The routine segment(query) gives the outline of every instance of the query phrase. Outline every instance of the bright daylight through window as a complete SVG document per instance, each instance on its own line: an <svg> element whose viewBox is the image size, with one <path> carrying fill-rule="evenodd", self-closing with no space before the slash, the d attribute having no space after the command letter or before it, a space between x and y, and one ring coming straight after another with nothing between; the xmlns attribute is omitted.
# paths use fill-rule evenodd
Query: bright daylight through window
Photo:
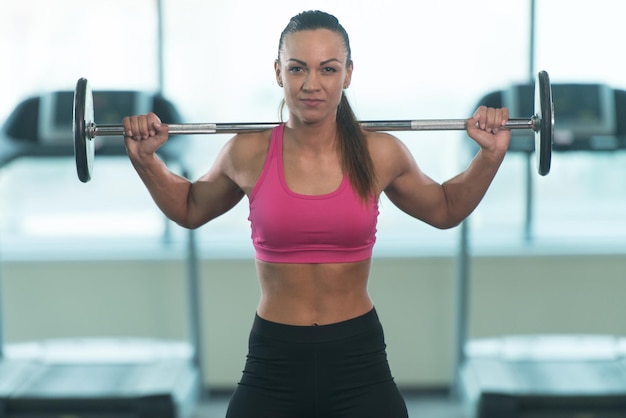
<svg viewBox="0 0 626 418"><path fill-rule="evenodd" d="M455 119L468 117L482 98L499 91L508 99L515 85L529 83L533 72L548 70L554 89L556 138L562 145L572 138L560 128L581 123L599 151L554 152L551 173L544 178L536 175L536 168L525 152L510 152L484 201L470 218L471 240L477 251L504 251L508 248L554 249L582 247L618 248L626 239L626 219L617 208L626 205L626 158L621 150L615 150L615 94L626 88L623 54L616 53L613 40L626 38L621 2L599 0L591 10L564 0L538 1L536 10L534 68L530 71L530 13L528 0L510 0L504 8L499 0L484 1L480 9L470 2L451 0L421 4L418 13L412 1L360 2L358 15L350 2L279 1L271 14L261 2L238 0L222 3L186 0L185 7L164 0L161 33L157 9L153 0L90 2L61 0L52 5L44 0L28 0L0 5L0 52L13 64L4 66L0 83L0 119L4 125L16 107L34 97L42 98L38 125L62 120L65 125L60 132L44 128L42 138L71 141L71 107L67 103L55 117L44 105L51 92L63 91L70 96L79 77L87 77L96 94L125 91L151 95L160 90L183 122L276 122L282 93L274 81L273 66L278 39L274 29L296 12L312 8L326 9L339 17L351 35L355 66L353 81L347 93L360 120ZM4 257L17 257L24 251L69 255L83 252L138 251L185 243L185 231L163 219L122 152L122 140L111 139L119 148L110 157L98 155L93 180L86 185L79 183L71 156L21 156L10 161L3 157L0 175L0 245ZM413 255L429 252L454 252L458 241L458 229L439 231L409 218L382 199L376 252ZM409 146L423 170L437 180L446 180L468 162L469 141L462 132L404 132L396 134ZM205 257L245 257L252 253L246 198L234 210L200 229L197 235ZM229 135L177 137L182 152L173 156L172 168L195 178L206 171ZM96 122L119 124L123 113L149 108L150 101L127 110L128 99L111 106L117 113L96 113ZM572 98L561 85L590 84L589 92ZM611 110L594 118L592 110L582 117L571 104ZM554 22L565 8L570 18ZM515 117L530 117L526 108L520 111Z"/></svg>

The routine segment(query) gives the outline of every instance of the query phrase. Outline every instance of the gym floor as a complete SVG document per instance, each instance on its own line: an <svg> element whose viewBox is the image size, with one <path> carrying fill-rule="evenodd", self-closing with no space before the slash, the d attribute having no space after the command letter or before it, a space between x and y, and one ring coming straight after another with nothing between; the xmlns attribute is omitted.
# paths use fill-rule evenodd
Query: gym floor
<svg viewBox="0 0 626 418"><path fill-rule="evenodd" d="M463 407L455 400L445 393L432 393L403 393L408 409L410 418L417 418L421 417L434 418L466 418ZM225 393L213 394L205 399L201 400L195 413L192 418L224 418L228 404L229 398L229 394Z"/></svg>

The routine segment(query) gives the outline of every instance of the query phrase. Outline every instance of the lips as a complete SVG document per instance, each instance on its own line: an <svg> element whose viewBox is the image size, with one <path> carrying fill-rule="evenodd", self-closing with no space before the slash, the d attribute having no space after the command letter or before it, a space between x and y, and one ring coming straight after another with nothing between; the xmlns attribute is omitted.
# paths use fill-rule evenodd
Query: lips
<svg viewBox="0 0 626 418"><path fill-rule="evenodd" d="M301 99L300 101L306 106L311 107L315 107L323 103L323 100L319 99L312 99L309 98L305 99Z"/></svg>

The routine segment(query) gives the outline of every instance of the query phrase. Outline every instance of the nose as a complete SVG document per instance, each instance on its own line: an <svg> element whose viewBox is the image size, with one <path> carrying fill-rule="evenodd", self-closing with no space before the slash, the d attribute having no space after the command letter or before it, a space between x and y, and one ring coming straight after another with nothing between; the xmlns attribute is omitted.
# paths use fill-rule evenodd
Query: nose
<svg viewBox="0 0 626 418"><path fill-rule="evenodd" d="M306 76L302 87L304 91L313 91L319 89L319 75L314 71L309 71Z"/></svg>

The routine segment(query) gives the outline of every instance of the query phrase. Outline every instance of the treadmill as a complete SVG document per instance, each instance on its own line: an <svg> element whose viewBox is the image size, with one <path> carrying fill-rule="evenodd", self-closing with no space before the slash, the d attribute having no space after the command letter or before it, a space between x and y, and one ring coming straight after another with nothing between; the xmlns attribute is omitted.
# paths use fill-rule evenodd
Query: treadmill
<svg viewBox="0 0 626 418"><path fill-rule="evenodd" d="M474 418L626 418L626 338L610 335L514 335L468 341L469 248L467 220L461 225L461 242L458 255L457 282L457 340L454 391L465 407L467 417ZM552 150L560 152L613 152L626 147L626 91L611 88L605 85L588 83L552 84L557 123ZM482 98L478 104L494 107L508 106L511 116L533 114L533 84L512 85L508 90L492 92ZM527 172L531 172L532 141L520 137L527 134L513 130L509 151L528 153ZM527 178L525 241L532 241L532 180L529 173Z"/></svg>
<svg viewBox="0 0 626 418"><path fill-rule="evenodd" d="M199 373L193 364L191 347L187 343L140 339L64 339L9 345L5 346L5 356L0 362L0 417L22 418L83 417L166 418L191 417L200 392Z"/></svg>
<svg viewBox="0 0 626 418"><path fill-rule="evenodd" d="M4 345L0 315L0 418L50 418L54 417L109 418L190 418L202 393L202 383L199 342L198 275L197 259L193 231L189 231L187 263L187 274L190 341L167 341L155 339L121 338L56 339ZM56 91L26 99L16 107L0 130L0 168L19 158L69 157L74 155L72 133L73 91ZM103 123L118 123L123 115L155 111L165 123L180 123L180 118L173 104L160 95L136 91L95 91L94 96L94 112L116 120L112 122L107 120ZM96 148L98 158L109 156L126 156L126 151L122 141L107 141ZM159 152L164 160L180 162L183 150L174 136Z"/></svg>
<svg viewBox="0 0 626 418"><path fill-rule="evenodd" d="M463 400L469 417L492 418L576 418L584 417L603 418L626 418L626 338L603 335L532 335L528 336L505 336L498 338L471 341L466 345L467 359L460 371Z"/></svg>

